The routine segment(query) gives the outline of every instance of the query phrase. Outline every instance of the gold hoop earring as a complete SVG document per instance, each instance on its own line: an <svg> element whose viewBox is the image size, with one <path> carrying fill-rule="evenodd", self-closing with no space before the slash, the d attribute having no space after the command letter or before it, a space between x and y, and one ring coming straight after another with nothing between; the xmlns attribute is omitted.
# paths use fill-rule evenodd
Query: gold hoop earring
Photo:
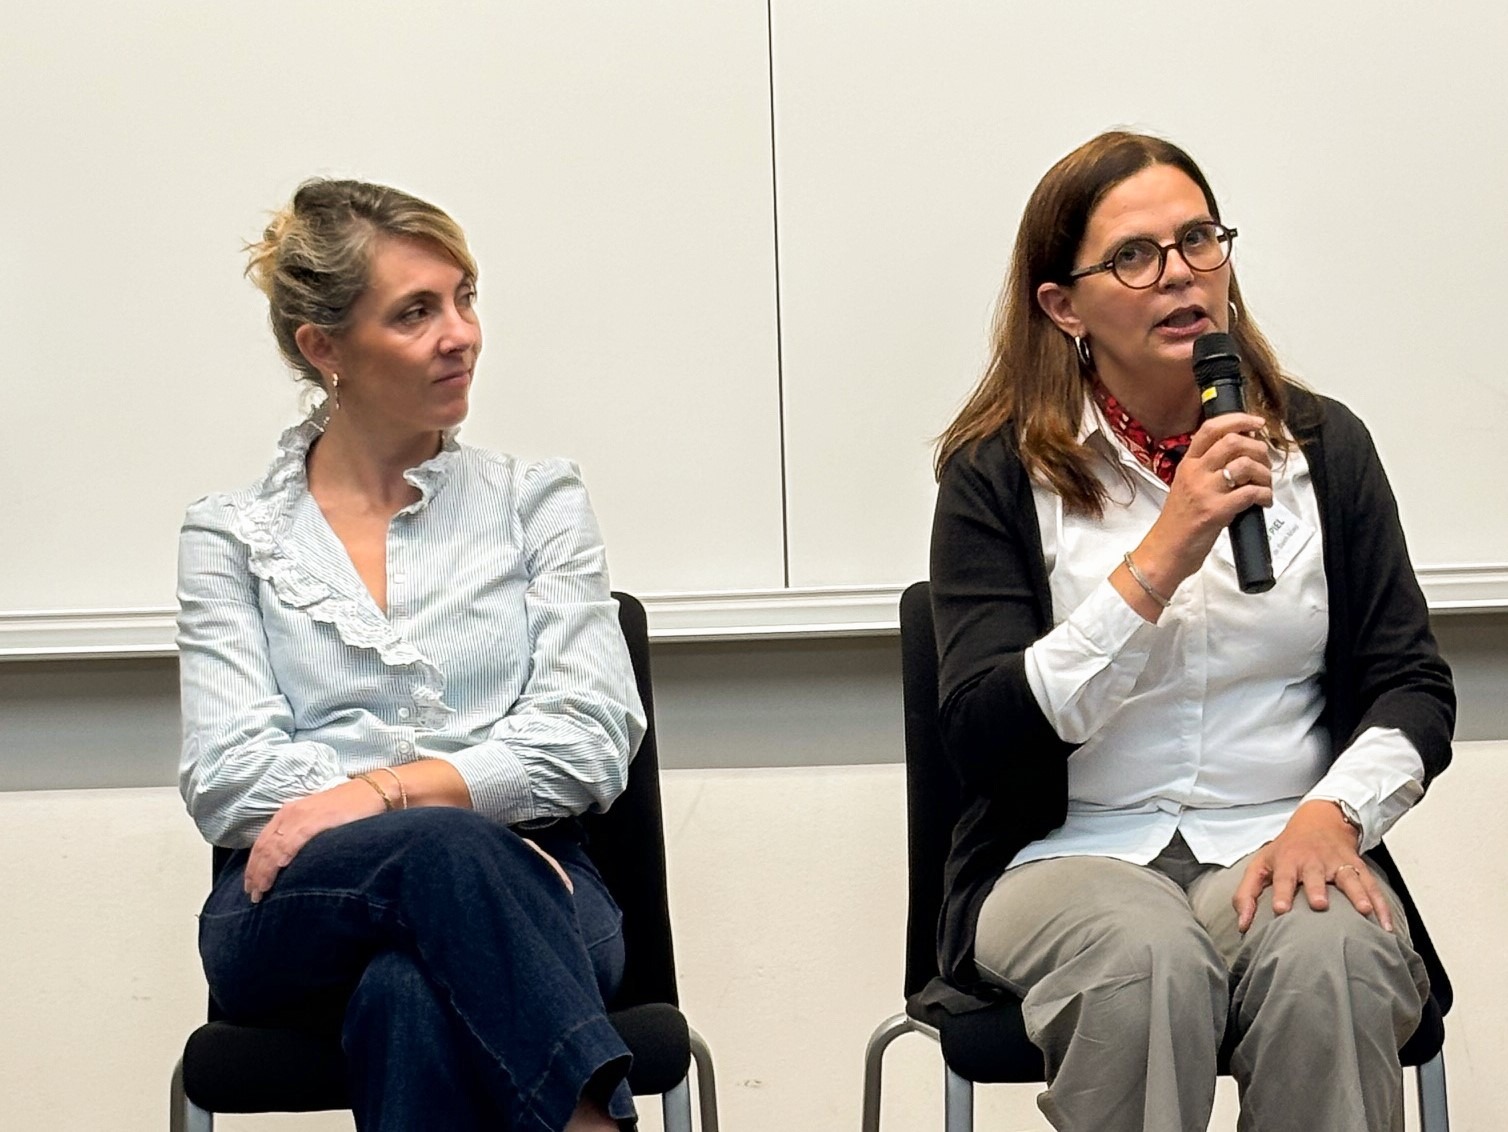
<svg viewBox="0 0 1508 1132"><path fill-rule="evenodd" d="M1074 336L1073 340L1078 359L1085 370L1093 371L1094 365L1089 343L1086 336Z"/></svg>
<svg viewBox="0 0 1508 1132"><path fill-rule="evenodd" d="M338 411L341 405L339 393L339 374L333 371L330 379L331 391L332 409Z"/></svg>

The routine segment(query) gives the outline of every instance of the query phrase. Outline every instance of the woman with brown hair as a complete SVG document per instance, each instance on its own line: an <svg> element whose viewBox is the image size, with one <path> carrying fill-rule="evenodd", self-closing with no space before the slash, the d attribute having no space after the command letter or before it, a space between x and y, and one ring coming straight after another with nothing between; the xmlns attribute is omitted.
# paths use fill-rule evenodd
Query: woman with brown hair
<svg viewBox="0 0 1508 1132"><path fill-rule="evenodd" d="M1200 169L1182 149L1154 137L1114 131L1089 141L1049 170L1026 205L998 314L990 367L941 442L931 570L945 742L970 800L953 840L940 942L943 971L954 984L982 993L999 986L1021 995L1027 1030L1047 1063L1041 1108L1058 1130L1205 1130L1212 1106L1218 1049L1231 1028L1244 1129L1402 1129L1400 1046L1416 1027L1432 978L1443 995L1445 977L1380 838L1449 762L1455 698L1408 558L1394 500L1367 431L1347 409L1288 380L1244 306L1230 260L1234 238ZM1191 360L1196 339L1215 330L1233 335L1244 358L1248 410L1203 422ZM1263 595L1241 592L1225 528L1253 505L1269 518L1276 585Z"/></svg>
<svg viewBox="0 0 1508 1132"><path fill-rule="evenodd" d="M596 1132L634 1125L626 1047L604 1013L625 969L620 915L584 848L576 814L608 807L621 790L646 723L609 588L603 544L577 469L565 460L522 461L459 443L482 343L475 264L458 225L437 207L393 188L354 181L306 182L252 247L249 273L267 296L275 338L288 365L323 396L306 420L285 432L270 471L245 491L210 495L189 507L180 538L179 637L184 737L179 783L190 813L209 842L234 849L200 916L200 949L212 996L231 1020L324 1026L341 1035L357 1128Z"/></svg>

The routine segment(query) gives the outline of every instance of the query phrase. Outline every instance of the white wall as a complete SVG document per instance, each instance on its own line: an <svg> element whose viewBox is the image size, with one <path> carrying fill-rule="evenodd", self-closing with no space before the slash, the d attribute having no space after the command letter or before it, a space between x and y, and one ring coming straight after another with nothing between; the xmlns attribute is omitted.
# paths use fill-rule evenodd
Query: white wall
<svg viewBox="0 0 1508 1132"><path fill-rule="evenodd" d="M238 249L301 178L320 171L392 181L444 203L468 226L481 262L487 345L468 439L507 450L578 457L593 488L620 585L647 593L904 582L923 574L931 503L928 446L975 380L1016 221L1030 187L1054 159L1104 127L1127 123L1181 139L1204 163L1240 236L1235 255L1250 303L1297 374L1351 402L1376 430L1421 566L1508 564L1508 525L1492 521L1502 492L1478 467L1508 403L1508 383L1492 349L1507 242L1508 117L1500 112L1508 11L1500 4L1216 3L1170 19L1146 4L1033 5L924 0L509 0L424 11L390 0L207 6L190 0L0 0L1 214L10 218L0 279L0 412L8 427L0 453L0 520L0 612L168 606L175 531L186 501L259 475L294 404ZM1508 566L1491 581L1498 607L1508 606Z"/></svg>
<svg viewBox="0 0 1508 1132"><path fill-rule="evenodd" d="M1498 4L1315 3L1305 0L1165 6L1121 1L1029 4L976 0L774 0L772 17L792 580L796 585L922 577L930 519L929 438L942 430L983 368L988 321L1027 196L1048 166L1084 140L1111 126L1150 130L1185 145L1209 176L1227 222L1240 229L1233 257L1248 305L1294 374L1352 405L1373 429L1398 493L1417 564L1508 562L1508 526L1499 519L1501 492L1473 486L1475 461L1496 446L1489 430L1508 408L1508 378L1475 336L1498 323L1508 219L1499 202L1508 179L1508 128L1500 63L1508 43L1508 9Z"/></svg>
<svg viewBox="0 0 1508 1132"><path fill-rule="evenodd" d="M664 783L673 911L685 1011L715 1050L724 1129L847 1132L857 1126L863 1048L872 1027L899 1007L904 921L904 772L895 765L668 771ZM166 1126L167 1076L187 1031L201 1018L204 990L194 951L194 915L206 882L206 855L169 788L0 793L0 882L6 926L0 937L0 994L6 1021L0 1032L0 1124L10 1128L158 1132ZM1508 925L1500 894L1508 884L1508 833L1497 812L1508 789L1508 743L1460 745L1455 766L1390 839L1452 973L1458 996L1446 1048L1453 1126L1459 1132L1492 1132L1502 1126L1501 1066L1508 1057L1508 986L1501 977L1499 942ZM884 1117L887 1132L938 1126L941 1074L935 1048L915 1036L897 1043L888 1062ZM993 1088L980 1093L981 1129L1046 1129L1032 1106L1032 1090ZM349 1121L330 1117L224 1119L222 1128L337 1129ZM1234 1128L1228 1086L1212 1129Z"/></svg>
<svg viewBox="0 0 1508 1132"><path fill-rule="evenodd" d="M172 604L176 534L185 504L206 492L244 486L264 471L298 399L266 326L266 302L244 278L242 246L309 175L351 176L394 184L443 205L464 224L481 267L480 306L486 339L466 439L523 455L567 455L581 462L613 554L614 579L639 591L780 586L783 578L765 1L597 4L588 0L515 0L418 9L395 0L202 5L194 0L0 0L1 214L8 219L0 272L1 479L24 488L1 495L0 610L126 608Z"/></svg>

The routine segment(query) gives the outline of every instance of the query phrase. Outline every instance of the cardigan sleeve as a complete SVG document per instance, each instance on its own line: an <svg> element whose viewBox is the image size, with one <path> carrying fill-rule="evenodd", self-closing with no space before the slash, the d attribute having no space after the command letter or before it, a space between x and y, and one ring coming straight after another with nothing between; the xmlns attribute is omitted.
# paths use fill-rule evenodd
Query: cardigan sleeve
<svg viewBox="0 0 1508 1132"><path fill-rule="evenodd" d="M940 715L944 744L966 786L979 794L994 798L1025 781L1057 776L1075 745L1061 741L1028 685L1025 650L1051 627L1051 616L1030 485L1015 452L999 437L953 456L944 469L939 486L931 546L931 588L939 654Z"/></svg>
<svg viewBox="0 0 1508 1132"><path fill-rule="evenodd" d="M1343 731L1334 738L1342 752L1370 728L1396 728L1411 741L1425 767L1425 785L1449 764L1456 703L1450 668L1440 655L1430 627L1428 607L1410 562L1397 504L1369 432L1358 418L1336 402L1326 402L1330 505L1339 511L1327 529L1339 532L1339 546L1327 547L1327 568L1336 567L1344 578L1345 641L1331 643L1332 674L1345 679L1347 687L1332 687L1332 696L1346 700L1346 709L1335 716Z"/></svg>

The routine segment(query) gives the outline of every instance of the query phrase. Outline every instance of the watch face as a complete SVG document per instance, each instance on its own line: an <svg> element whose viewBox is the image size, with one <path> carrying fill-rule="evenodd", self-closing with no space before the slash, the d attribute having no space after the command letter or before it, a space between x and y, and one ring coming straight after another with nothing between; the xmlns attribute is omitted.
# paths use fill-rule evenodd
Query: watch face
<svg viewBox="0 0 1508 1132"><path fill-rule="evenodd" d="M1336 801L1344 819L1356 832L1359 843L1362 835L1362 829L1359 815L1354 807L1343 801Z"/></svg>

